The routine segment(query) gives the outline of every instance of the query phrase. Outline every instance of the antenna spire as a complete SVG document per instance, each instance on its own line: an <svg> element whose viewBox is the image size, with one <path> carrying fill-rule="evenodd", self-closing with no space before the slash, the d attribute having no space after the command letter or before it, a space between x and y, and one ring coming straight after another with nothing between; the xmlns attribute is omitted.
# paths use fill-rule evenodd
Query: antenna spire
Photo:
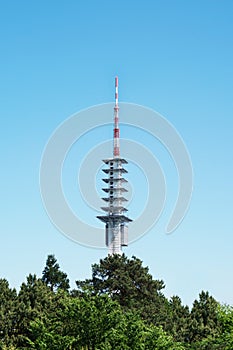
<svg viewBox="0 0 233 350"><path fill-rule="evenodd" d="M118 111L119 113L118 98L118 78L116 75L115 80L115 97L114 116L114 131L113 150L113 154L114 158L120 157L120 143L119 136L120 138L119 122L119 118Z"/></svg>

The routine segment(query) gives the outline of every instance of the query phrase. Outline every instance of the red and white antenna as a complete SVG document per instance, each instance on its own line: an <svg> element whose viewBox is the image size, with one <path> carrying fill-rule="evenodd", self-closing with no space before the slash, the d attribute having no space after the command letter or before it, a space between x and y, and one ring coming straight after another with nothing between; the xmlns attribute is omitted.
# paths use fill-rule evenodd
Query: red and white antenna
<svg viewBox="0 0 233 350"><path fill-rule="evenodd" d="M119 136L120 138L119 122L119 118L118 111L119 113L118 98L118 78L116 75L115 80L115 97L114 116L114 130L113 153L114 158L120 157L120 143Z"/></svg>

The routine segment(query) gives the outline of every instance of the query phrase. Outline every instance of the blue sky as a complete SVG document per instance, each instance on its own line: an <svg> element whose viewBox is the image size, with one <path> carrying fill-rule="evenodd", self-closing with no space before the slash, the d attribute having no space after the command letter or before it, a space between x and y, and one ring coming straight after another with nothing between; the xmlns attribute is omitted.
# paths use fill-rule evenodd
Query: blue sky
<svg viewBox="0 0 233 350"><path fill-rule="evenodd" d="M106 255L106 251L82 246L66 239L51 223L45 211L40 197L39 178L40 161L45 144L57 126L74 113L94 105L114 101L114 77L118 74L120 85L120 101L136 103L152 108L167 118L181 135L189 151L192 160L194 175L194 190L191 205L183 222L172 235L166 235L163 230L170 213L169 202L160 221L148 234L128 247L125 252L130 256L136 255L147 265L155 278L162 278L166 285L165 294L169 296L177 293L189 306L202 289L207 290L219 301L233 304L233 283L232 279L233 259L233 222L232 218L233 198L232 132L233 128L233 63L233 3L229 0L183 1L90 1L47 1L34 2L21 0L2 3L0 14L0 42L1 54L0 77L1 153L1 233L0 276L8 279L12 287L18 287L30 272L40 275L48 254L55 253L63 270L67 272L72 282L90 276L91 270L90 265ZM171 195L177 186L177 179L166 154L158 150ZM122 128L122 136L137 136L129 130ZM79 165L70 163L70 179L77 175L71 172ZM91 146L87 141L87 153Z"/></svg>

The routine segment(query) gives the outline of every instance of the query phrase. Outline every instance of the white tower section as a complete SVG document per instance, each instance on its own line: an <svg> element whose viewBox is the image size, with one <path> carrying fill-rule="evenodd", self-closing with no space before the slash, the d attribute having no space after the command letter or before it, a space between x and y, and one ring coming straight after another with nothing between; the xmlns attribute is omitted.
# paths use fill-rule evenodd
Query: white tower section
<svg viewBox="0 0 233 350"><path fill-rule="evenodd" d="M115 95L114 118L113 152L113 158L107 159L102 161L107 165L107 168L102 170L109 176L103 180L108 186L102 190L107 193L107 197L102 198L106 203L107 206L100 208L105 211L105 215L96 217L105 223L106 245L108 248L110 255L117 254L122 254L122 246L128 246L128 229L127 222L133 221L124 215L127 210L124 206L124 202L128 201L123 197L123 193L128 191L124 187L124 185L127 181L123 178L123 174L128 172L123 167L127 162L126 160L120 157L120 138L119 121L118 92L118 77L115 78Z"/></svg>

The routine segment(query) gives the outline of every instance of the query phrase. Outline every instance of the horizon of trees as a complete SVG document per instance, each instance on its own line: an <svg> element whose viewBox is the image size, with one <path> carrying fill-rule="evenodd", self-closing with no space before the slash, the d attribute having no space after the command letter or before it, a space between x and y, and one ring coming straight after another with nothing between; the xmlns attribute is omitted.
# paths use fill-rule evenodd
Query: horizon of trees
<svg viewBox="0 0 233 350"><path fill-rule="evenodd" d="M22 350L26 349L51 350L90 350L107 350L114 349L118 350L148 349L183 350L187 349L196 350L228 350L233 349L233 307L219 304L207 291L202 291L194 302L191 308L183 304L179 296L174 296L169 299L164 296L163 291L165 285L162 280L153 279L149 271L148 267L144 267L142 261L136 257L129 258L125 254L121 256L117 255L109 256L92 265L92 275L90 279L76 281L76 288L71 290L67 274L62 271L54 255L48 255L45 267L40 278L31 273L22 284L18 292L14 288L10 288L8 281L0 278L0 350Z"/></svg>

